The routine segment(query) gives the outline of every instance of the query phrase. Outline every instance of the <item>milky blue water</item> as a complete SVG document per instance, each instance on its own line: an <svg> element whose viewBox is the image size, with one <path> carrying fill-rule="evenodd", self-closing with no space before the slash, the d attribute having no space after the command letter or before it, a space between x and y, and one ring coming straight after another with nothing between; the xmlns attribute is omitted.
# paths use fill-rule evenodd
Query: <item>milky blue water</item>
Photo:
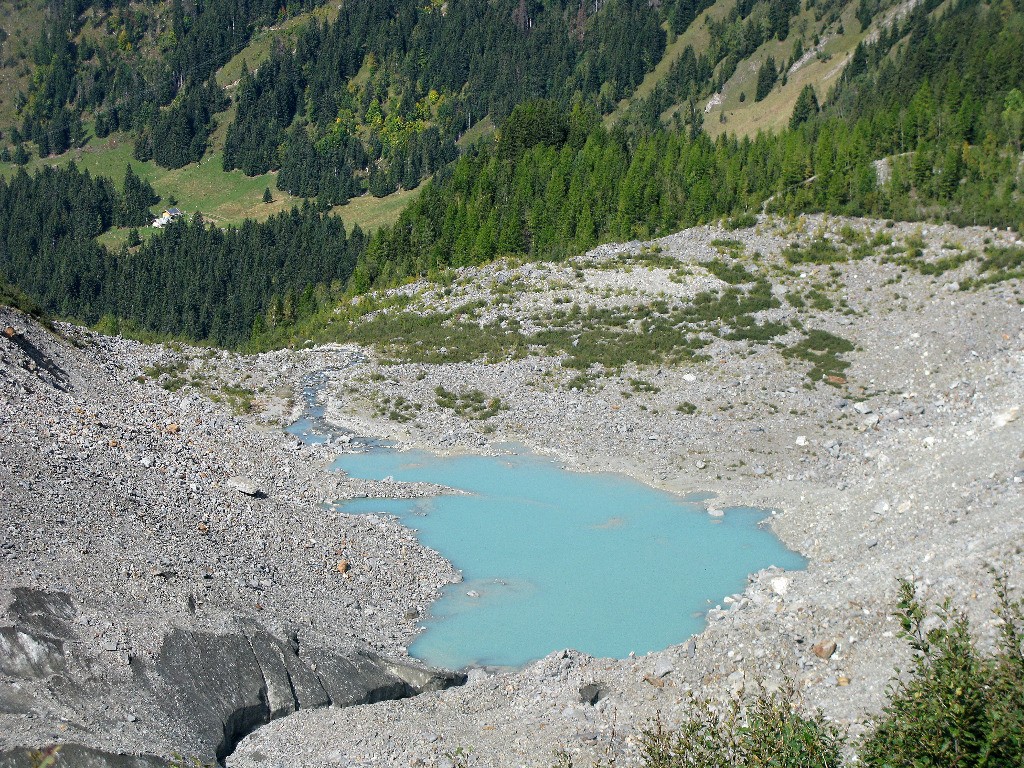
<svg viewBox="0 0 1024 768"><path fill-rule="evenodd" d="M333 466L359 478L433 482L467 491L469 495L410 500L363 499L344 503L344 513L392 513L417 532L423 544L445 555L464 574L464 582L450 586L425 620L426 630L409 649L412 654L432 665L459 668L469 665L520 665L562 648L575 648L597 656L626 657L631 651L640 654L681 642L704 627L706 610L729 594L743 590L748 574L773 564L788 569L803 568L804 561L758 523L768 516L763 509L729 508L722 519L709 516L702 504L653 489L624 476L570 472L545 459L530 455L438 457L430 453L378 450L343 456Z"/></svg>

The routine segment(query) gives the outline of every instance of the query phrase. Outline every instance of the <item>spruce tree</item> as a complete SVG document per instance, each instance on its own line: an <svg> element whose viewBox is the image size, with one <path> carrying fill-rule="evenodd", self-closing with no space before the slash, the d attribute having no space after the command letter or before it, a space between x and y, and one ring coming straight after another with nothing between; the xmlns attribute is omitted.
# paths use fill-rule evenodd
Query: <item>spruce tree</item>
<svg viewBox="0 0 1024 768"><path fill-rule="evenodd" d="M801 91L794 106L793 112L789 124L790 129L794 129L799 125L809 119L819 111L819 105L812 85L807 83Z"/></svg>
<svg viewBox="0 0 1024 768"><path fill-rule="evenodd" d="M778 71L774 58L769 56L762 65L758 72L755 96L755 101L761 101L768 95L774 86L778 78Z"/></svg>

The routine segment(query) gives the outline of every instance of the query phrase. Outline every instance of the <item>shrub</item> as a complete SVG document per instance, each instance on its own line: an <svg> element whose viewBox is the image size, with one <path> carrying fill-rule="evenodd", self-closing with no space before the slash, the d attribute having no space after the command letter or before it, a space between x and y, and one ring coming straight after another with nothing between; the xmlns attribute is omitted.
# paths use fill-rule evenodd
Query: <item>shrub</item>
<svg viewBox="0 0 1024 768"><path fill-rule="evenodd" d="M823 238L817 238L809 242L806 246L802 246L798 243L793 243L781 252L788 263L793 264L807 263L812 264L827 264L847 261L849 256L847 252L841 250L833 243Z"/></svg>
<svg viewBox="0 0 1024 768"><path fill-rule="evenodd" d="M892 680L889 687L890 702L875 720L853 763L868 768L1021 768L1024 760L1024 601L1009 599L1006 576L996 576L997 616L1000 629L998 648L993 654L982 654L972 637L966 616L951 609L948 599L936 612L935 623L918 599L913 584L901 581L896 617L915 654L909 676ZM660 721L640 734L644 768L831 768L842 764L844 737L821 713L803 714L798 710L792 683L773 694L763 694L746 707L735 698L723 710L704 699L692 699L693 715L677 729L669 732Z"/></svg>
<svg viewBox="0 0 1024 768"><path fill-rule="evenodd" d="M806 332L804 339L789 347L784 348L781 352L783 356L807 361L813 365L807 375L813 382L831 377L843 377L850 363L839 356L854 350L854 345L847 340L823 330L814 329Z"/></svg>
<svg viewBox="0 0 1024 768"><path fill-rule="evenodd" d="M750 283L756 281L756 276L745 268L743 264L736 262L728 262L718 259L701 262L702 266L719 279L731 285Z"/></svg>
<svg viewBox="0 0 1024 768"><path fill-rule="evenodd" d="M895 680L890 686L890 702L879 716L861 751L862 764L876 768L1009 768L1024 765L1024 608L1020 601L1010 601L1004 576L996 578L996 587L1001 634L997 653L983 657L970 635L967 617L951 609L948 600L937 610L938 626L926 628L927 612L918 600L913 585L903 581L897 614L905 637L915 652L911 676L905 680Z"/></svg>
<svg viewBox="0 0 1024 768"><path fill-rule="evenodd" d="M675 732L667 732L659 722L642 733L641 746L645 767L652 768L833 768L840 765L843 740L840 732L819 713L807 717L796 709L793 688L788 686L775 693L762 695L744 712L739 702L734 700L723 712L705 700L694 700L694 715Z"/></svg>
<svg viewBox="0 0 1024 768"><path fill-rule="evenodd" d="M0 306L8 306L19 310L49 324L44 310L37 302L22 291L16 286L9 283L0 274Z"/></svg>
<svg viewBox="0 0 1024 768"><path fill-rule="evenodd" d="M730 231L749 228L756 226L758 222L757 216L753 213L749 212L745 212L734 215L725 221L725 228Z"/></svg>

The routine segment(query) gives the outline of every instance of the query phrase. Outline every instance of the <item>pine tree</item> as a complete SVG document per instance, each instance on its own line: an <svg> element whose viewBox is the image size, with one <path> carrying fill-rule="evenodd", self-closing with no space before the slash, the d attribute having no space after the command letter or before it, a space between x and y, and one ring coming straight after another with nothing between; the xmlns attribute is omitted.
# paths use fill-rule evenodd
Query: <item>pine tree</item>
<svg viewBox="0 0 1024 768"><path fill-rule="evenodd" d="M130 226L145 225L149 223L151 218L149 207L159 201L159 197L148 182L140 179L134 172L130 164L126 165L122 202L115 217L115 223L119 226Z"/></svg>
<svg viewBox="0 0 1024 768"><path fill-rule="evenodd" d="M768 95L774 86L778 77L778 73L775 61L773 57L768 57L762 65L758 72L755 96L755 101L761 101Z"/></svg>
<svg viewBox="0 0 1024 768"><path fill-rule="evenodd" d="M1010 141L1018 153L1021 151L1021 135L1024 128L1024 96L1018 88L1013 88L1005 98L1005 107L1002 116Z"/></svg>
<svg viewBox="0 0 1024 768"><path fill-rule="evenodd" d="M819 111L819 105L812 85L807 83L801 91L794 106L793 112L788 126L793 129L808 120Z"/></svg>

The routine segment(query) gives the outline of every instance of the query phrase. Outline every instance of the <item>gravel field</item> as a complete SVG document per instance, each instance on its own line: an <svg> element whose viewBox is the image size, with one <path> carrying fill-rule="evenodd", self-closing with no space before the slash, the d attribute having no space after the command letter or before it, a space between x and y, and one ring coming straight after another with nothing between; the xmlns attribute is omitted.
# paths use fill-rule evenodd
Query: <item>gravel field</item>
<svg viewBox="0 0 1024 768"><path fill-rule="evenodd" d="M223 635L254 624L295 643L330 648L362 648L401 659L416 630L416 619L456 575L448 563L394 521L329 512L322 503L346 496L422 495L438 488L348 481L324 471L334 454L329 448L302 445L279 429L214 402L194 388L170 393L158 384L170 374L161 371L187 354L204 377L202 390L216 394L255 376L285 380L300 373L288 355L270 354L254 362L204 350L171 349L98 336L60 324L52 334L13 311L0 309L0 326L15 333L0 337L0 529L0 605L11 605L7 618L15 631L17 589L70 594L77 610L65 639L63 654L43 665L31 663L53 631L19 647L17 634L0 636L0 762L4 748L78 738L93 747L116 751L206 755L190 729L167 714L158 695L141 689L146 665L157 661L171 627ZM284 401L269 393L264 403L270 413L290 411L290 389ZM320 352L321 363L347 364L348 353Z"/></svg>
<svg viewBox="0 0 1024 768"><path fill-rule="evenodd" d="M391 518L345 516L321 503L364 495L420 495L440 488L357 481L324 472L334 455L368 435L441 452L493 452L514 441L584 471L618 471L677 493L713 492L709 514L733 504L769 507L773 531L810 561L806 572L752 574L745 593L724 597L699 636L648 656L611 661L560 650L518 672L470 671L468 685L365 706L306 708L254 731L226 760L231 768L353 766L552 765L554 749L566 749L580 766L599 760L636 764L638 733L656 717L670 724L686 716L689 693L723 699L793 682L802 701L857 734L884 701L885 682L907 654L891 615L899 577L912 578L928 601L950 595L969 612L984 643L994 637L990 565L1009 572L1012 586L1021 587L1024 472L1024 293L1017 277L961 291L985 273L983 263L964 254L1021 243L1012 232L807 216L732 232L703 226L652 242L605 246L566 264L500 264L459 271L449 285L407 285L391 312L446 312L485 327L541 331L552 317L592 325L617 312L627 332L649 334L648 312L687 308L705 292L728 288L712 261L741 266L770 286L773 305L753 313L758 325L777 324L780 332L760 341L708 325L696 360L571 370L551 346L495 362L396 362L397 352L332 346L246 357L187 347L149 346L59 326L65 340L4 309L0 317L17 335L0 337L0 528L0 597L21 586L69 593L79 606L68 661L89 657L82 689L111 692L70 699L50 674L37 673L30 683L0 667L0 749L69 738L103 749L160 754L194 750L195 738L146 697L126 697L133 661L156 658L169 625L220 634L247 620L304 645L361 648L401 660L419 617L458 573ZM279 429L301 413L300 390L316 379L329 421L345 436L322 446L299 445ZM812 328L850 342L829 382L811 380L811 363L793 352ZM789 244L817 241L844 252L873 242L872 255L810 263L785 259ZM501 406L483 415L451 406L437 388L461 395L476 390ZM595 703L580 700L587 683L601 690ZM902 258L917 244L922 270ZM69 702L95 702L76 711Z"/></svg>

